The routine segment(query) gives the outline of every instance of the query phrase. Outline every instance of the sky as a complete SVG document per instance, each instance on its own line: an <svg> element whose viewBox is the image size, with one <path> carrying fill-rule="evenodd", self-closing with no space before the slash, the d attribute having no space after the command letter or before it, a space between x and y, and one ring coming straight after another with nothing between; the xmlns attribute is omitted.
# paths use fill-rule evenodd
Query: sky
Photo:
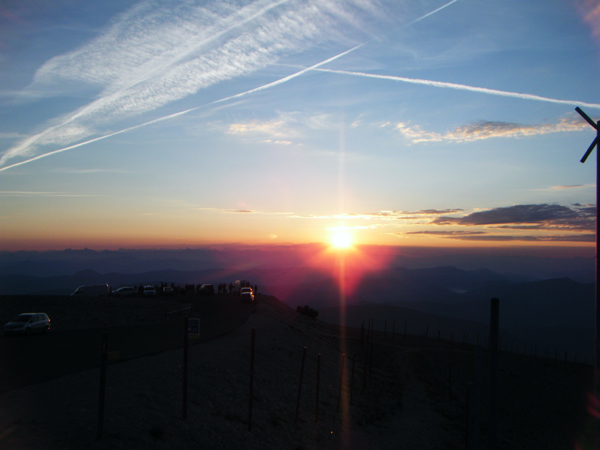
<svg viewBox="0 0 600 450"><path fill-rule="evenodd" d="M353 244L454 247L499 246L549 246L588 249L595 244L595 151L585 165L579 162L597 132L574 111L577 105L595 121L600 118L600 4L595 0L351 0L107 1L103 2L7 0L0 7L0 250L40 250L74 248L180 248L217 244L300 244L338 241L343 232Z"/></svg>

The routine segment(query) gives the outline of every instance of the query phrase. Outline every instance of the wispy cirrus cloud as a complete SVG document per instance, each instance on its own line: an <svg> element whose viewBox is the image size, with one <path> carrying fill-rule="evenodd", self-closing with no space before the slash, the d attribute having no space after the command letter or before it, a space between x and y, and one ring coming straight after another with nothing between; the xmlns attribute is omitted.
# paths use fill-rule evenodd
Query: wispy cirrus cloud
<svg viewBox="0 0 600 450"><path fill-rule="evenodd" d="M455 141L460 142L472 141L502 137L517 138L561 132L579 131L583 129L589 128L589 126L584 120L579 117L573 115L567 118L563 118L556 123L532 125L527 125L514 123L493 121L481 121L459 127L447 133L443 134L425 131L417 125L411 126L406 123L398 123L395 127L402 135L414 143L427 142Z"/></svg>
<svg viewBox="0 0 600 450"><path fill-rule="evenodd" d="M72 150L91 143L99 141L118 135L177 117L179 117L209 105L215 105L233 99L237 99L268 88L284 83L305 73L313 68L318 67L341 57L359 48L362 44L361 44L318 63L308 68L266 84L243 92L219 99L204 105L198 106L161 117L136 125L81 142L41 154L10 165L6 165L0 168L0 172L38 160L67 151Z"/></svg>
<svg viewBox="0 0 600 450"><path fill-rule="evenodd" d="M44 191L0 191L0 197L98 197L98 194L77 194L60 192Z"/></svg>
<svg viewBox="0 0 600 450"><path fill-rule="evenodd" d="M0 139L16 139L24 137L25 136L20 133L14 132L0 132Z"/></svg>
<svg viewBox="0 0 600 450"><path fill-rule="evenodd" d="M255 134L275 136L279 137L290 136L292 132L282 120L263 121L253 120L253 121L242 123L238 123L230 124L226 133L236 135Z"/></svg>
<svg viewBox="0 0 600 450"><path fill-rule="evenodd" d="M593 35L600 44L600 4L595 0L579 0L574 3L585 21L591 29L592 37Z"/></svg>
<svg viewBox="0 0 600 450"><path fill-rule="evenodd" d="M374 213L349 213L329 215L320 216L312 215L297 215L291 216L292 218L311 219L333 219L356 220L356 219L389 221L398 220L409 220L428 219L430 222L432 217L448 214L454 214L464 211L461 209L445 209L441 210L435 209L425 209L427 210L405 211L385 210Z"/></svg>
<svg viewBox="0 0 600 450"><path fill-rule="evenodd" d="M244 122L230 124L227 129L227 134L237 135L258 136L262 138L262 142L266 142L287 145L293 143L288 139L303 137L312 131L335 128L339 125L333 120L331 114L323 113L291 112L284 112L278 111L276 119L260 121L256 119ZM284 140L277 138L287 138Z"/></svg>
<svg viewBox="0 0 600 450"><path fill-rule="evenodd" d="M220 82L249 74L277 61L282 56L303 51L316 43L325 41L348 42L350 30L367 27L358 19L360 13L377 14L376 0L319 0L309 4L300 0L257 0L241 7L237 1L213 1L201 4L170 2L142 2L115 18L105 32L79 49L50 59L37 71L33 82L26 91L43 97L62 92L60 86L76 83L99 90L96 99L75 111L56 118L36 133L27 137L5 152L0 159L0 166L11 158L31 156L41 146L53 144L67 145L95 134L102 128L115 121L149 112Z"/></svg>

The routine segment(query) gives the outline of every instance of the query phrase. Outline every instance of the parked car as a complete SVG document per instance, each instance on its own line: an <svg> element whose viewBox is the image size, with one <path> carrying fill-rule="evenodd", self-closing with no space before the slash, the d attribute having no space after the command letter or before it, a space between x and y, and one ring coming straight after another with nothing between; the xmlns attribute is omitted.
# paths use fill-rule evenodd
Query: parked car
<svg viewBox="0 0 600 450"><path fill-rule="evenodd" d="M254 294L253 291L254 290L250 287L242 287L240 293L240 295L246 292L250 292L250 293Z"/></svg>
<svg viewBox="0 0 600 450"><path fill-rule="evenodd" d="M253 292L245 292L241 294L240 295L240 303L252 303L254 300L254 295L251 293Z"/></svg>
<svg viewBox="0 0 600 450"><path fill-rule="evenodd" d="M46 313L23 313L15 317L9 322L5 324L3 329L5 335L14 334L20 334L29 335L33 333L46 333L50 328L50 319Z"/></svg>
<svg viewBox="0 0 600 450"><path fill-rule="evenodd" d="M102 285L95 285L81 286L76 289L70 296L85 296L92 297L105 296L109 295L109 287L107 283Z"/></svg>
<svg viewBox="0 0 600 450"><path fill-rule="evenodd" d="M202 295L212 295L215 293L214 288L212 284L202 284L199 289L198 292Z"/></svg>
<svg viewBox="0 0 600 450"><path fill-rule="evenodd" d="M146 285L145 287L144 285L143 294L145 296L156 296L156 292L155 287L150 285Z"/></svg>
<svg viewBox="0 0 600 450"><path fill-rule="evenodd" d="M131 296L135 294L135 288L133 287L122 287L112 291L111 295L114 296L118 297Z"/></svg>
<svg viewBox="0 0 600 450"><path fill-rule="evenodd" d="M174 288L169 286L166 286L162 288L162 294L165 296L171 296L175 294Z"/></svg>

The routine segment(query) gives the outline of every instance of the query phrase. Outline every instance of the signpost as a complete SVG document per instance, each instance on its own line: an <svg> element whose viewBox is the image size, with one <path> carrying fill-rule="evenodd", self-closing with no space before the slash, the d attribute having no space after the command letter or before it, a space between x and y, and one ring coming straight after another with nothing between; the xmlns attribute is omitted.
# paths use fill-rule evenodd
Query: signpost
<svg viewBox="0 0 600 450"><path fill-rule="evenodd" d="M595 367L594 376L595 396L594 401L598 400L600 376L600 304L598 284L599 278L598 249L600 225L598 218L598 201L600 197L600 186L598 178L600 171L600 157L597 149L596 160L596 246L595 269L595 361ZM595 138L580 161L581 163L585 163L586 160L596 146L600 146L600 121L595 122L584 112L578 106L574 109L595 129L597 133ZM598 436L598 423L594 427L594 444L597 444Z"/></svg>
<svg viewBox="0 0 600 450"><path fill-rule="evenodd" d="M188 337L192 339L197 339L199 338L200 330L200 319L196 318L188 318Z"/></svg>

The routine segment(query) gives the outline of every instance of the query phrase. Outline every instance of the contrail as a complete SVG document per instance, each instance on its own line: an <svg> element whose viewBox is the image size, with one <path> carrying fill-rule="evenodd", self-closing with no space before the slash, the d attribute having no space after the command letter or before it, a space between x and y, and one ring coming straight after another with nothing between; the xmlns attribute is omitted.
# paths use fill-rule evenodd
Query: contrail
<svg viewBox="0 0 600 450"><path fill-rule="evenodd" d="M326 70L318 68L321 66L337 59L357 49L366 43L362 43L352 48L333 57L307 68L301 70L291 75L259 87L196 107L156 119L102 136L36 156L32 158L0 168L0 172L15 167L76 148L111 137L120 134L150 125L165 120L186 114L204 107L234 99L284 83L305 73L312 70ZM408 27L434 14L459 0L453 0L448 3L412 21L403 28ZM252 19L263 14L267 11L289 0L280 0L255 14ZM63 125L62 123L44 131L44 133ZM340 73L344 73L356 75L360 73L337 71ZM35 141L38 135L29 138L29 141ZM588 107L591 105L581 102L577 103ZM71 117L68 122L72 121L75 117ZM367 77L372 75L364 74ZM409 79L399 81L408 81Z"/></svg>
<svg viewBox="0 0 600 450"><path fill-rule="evenodd" d="M574 100L562 100L530 94L519 93L478 87L448 82L444 82L421 79L403 77L386 75L380 75L360 72L317 68L312 70L333 73L371 78L390 80L431 86L476 92L493 95L500 96L547 102L574 106L575 105L596 109L600 109L600 104L583 102Z"/></svg>
<svg viewBox="0 0 600 450"><path fill-rule="evenodd" d="M76 144L49 152L11 165L0 168L0 172L31 162L50 156L70 150L101 140L120 134L140 128L165 120L182 115L201 108L205 105L193 108L156 119L115 132L95 138Z"/></svg>
<svg viewBox="0 0 600 450"><path fill-rule="evenodd" d="M356 46L346 51L328 59L319 63L288 76L270 83L254 89L218 100L211 103L214 104L226 101L232 99L237 98L256 92L278 85L284 83L305 73L312 70L319 70L318 67L328 63L337 59L361 47L364 43Z"/></svg>
<svg viewBox="0 0 600 450"><path fill-rule="evenodd" d="M114 132L76 144L59 149L16 163L0 168L0 172L50 156L67 151L92 143L120 134L147 126L176 117L184 115L188 113L205 107L248 95L260 91L282 84L307 72L313 70L317 70L321 66L344 56L365 44L360 44L352 48L321 62L275 81L253 89L214 101L209 103L172 114Z"/></svg>
<svg viewBox="0 0 600 450"><path fill-rule="evenodd" d="M453 0L448 3L416 19L408 24L404 27L402 28L406 28L430 16L449 6L459 0Z"/></svg>

